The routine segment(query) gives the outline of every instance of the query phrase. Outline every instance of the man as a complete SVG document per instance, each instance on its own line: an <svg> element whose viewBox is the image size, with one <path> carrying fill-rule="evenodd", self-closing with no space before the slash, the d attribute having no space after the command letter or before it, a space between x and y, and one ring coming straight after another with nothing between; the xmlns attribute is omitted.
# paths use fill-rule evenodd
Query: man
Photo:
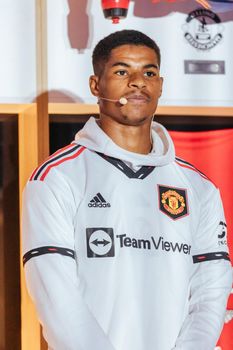
<svg viewBox="0 0 233 350"><path fill-rule="evenodd" d="M231 288L231 271L227 246L221 241L222 233L226 228L219 192L206 176L185 161L176 158L172 141L164 127L152 121L162 89L162 79L160 75L160 51L154 41L142 33L134 30L124 30L112 34L100 41L93 52L94 75L90 77L91 92L99 99L100 115L98 122L91 118L77 135L75 142L54 154L34 171L27 185L24 196L24 265L29 291L35 303L50 350L213 350L222 328L227 298Z"/></svg>

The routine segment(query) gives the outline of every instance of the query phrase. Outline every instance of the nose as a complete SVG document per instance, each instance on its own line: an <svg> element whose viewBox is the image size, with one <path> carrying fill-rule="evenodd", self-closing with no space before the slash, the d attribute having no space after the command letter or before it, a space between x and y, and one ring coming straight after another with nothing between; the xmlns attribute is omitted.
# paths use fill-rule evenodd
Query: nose
<svg viewBox="0 0 233 350"><path fill-rule="evenodd" d="M144 75L141 75L143 74L136 72L138 73L134 72L136 73L131 74L129 78L129 87L131 87L141 89L145 87L146 87L145 78L144 80Z"/></svg>

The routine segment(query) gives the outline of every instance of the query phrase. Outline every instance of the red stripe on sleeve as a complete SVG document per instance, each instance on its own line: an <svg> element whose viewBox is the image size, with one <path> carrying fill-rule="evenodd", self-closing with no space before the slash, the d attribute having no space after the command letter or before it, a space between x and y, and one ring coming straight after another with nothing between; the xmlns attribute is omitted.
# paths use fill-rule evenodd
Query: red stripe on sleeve
<svg viewBox="0 0 233 350"><path fill-rule="evenodd" d="M54 157L66 150L75 146L75 144L70 144L58 150L50 156L46 158L47 159L35 169L32 174L30 178L29 177L29 181L32 181L36 173L43 164Z"/></svg>
<svg viewBox="0 0 233 350"><path fill-rule="evenodd" d="M201 177L214 184L215 187L217 187L209 178L194 168L188 165L182 164L177 161L175 161L179 166L192 170L200 175Z"/></svg>
<svg viewBox="0 0 233 350"><path fill-rule="evenodd" d="M35 174L40 167L39 165L37 168L36 167L32 174L30 178L29 177L29 181L32 181L34 177Z"/></svg>
<svg viewBox="0 0 233 350"><path fill-rule="evenodd" d="M45 178L51 169L52 168L59 165L64 162L68 160L69 160L73 159L79 156L85 149L85 147L81 147L77 152L70 156L62 159L54 163L47 167L45 171L41 176L39 180L42 181L44 181Z"/></svg>

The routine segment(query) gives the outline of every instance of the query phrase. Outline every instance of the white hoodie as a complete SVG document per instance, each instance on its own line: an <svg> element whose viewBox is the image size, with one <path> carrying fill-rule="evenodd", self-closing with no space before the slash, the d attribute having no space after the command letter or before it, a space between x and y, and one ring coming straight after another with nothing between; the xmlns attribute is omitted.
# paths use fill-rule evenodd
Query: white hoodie
<svg viewBox="0 0 233 350"><path fill-rule="evenodd" d="M149 155L136 154L120 148L100 129L92 117L77 135L75 142L58 151L33 172L24 192L23 231L23 248L26 277L29 291L35 303L44 334L50 348L56 350L213 350L223 326L227 298L231 288L231 270L226 240L226 225L219 192L207 177L188 163L175 157L174 146L165 128L156 122L152 127L153 150Z"/></svg>

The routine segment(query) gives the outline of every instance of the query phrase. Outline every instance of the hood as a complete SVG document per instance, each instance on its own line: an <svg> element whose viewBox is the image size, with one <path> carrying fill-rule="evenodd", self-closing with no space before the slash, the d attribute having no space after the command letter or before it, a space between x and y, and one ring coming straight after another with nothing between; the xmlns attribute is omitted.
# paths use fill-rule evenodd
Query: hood
<svg viewBox="0 0 233 350"><path fill-rule="evenodd" d="M112 141L112 140L98 125L94 117L91 117L87 122L83 128L76 134L75 139L75 143L84 146L89 149L119 159L128 163L133 166L163 166L168 164L172 162L175 158L175 152L173 143L170 136L165 128L160 124L156 122L152 122L152 133L153 147L150 153L145 155L132 152L126 150L120 147Z"/></svg>

